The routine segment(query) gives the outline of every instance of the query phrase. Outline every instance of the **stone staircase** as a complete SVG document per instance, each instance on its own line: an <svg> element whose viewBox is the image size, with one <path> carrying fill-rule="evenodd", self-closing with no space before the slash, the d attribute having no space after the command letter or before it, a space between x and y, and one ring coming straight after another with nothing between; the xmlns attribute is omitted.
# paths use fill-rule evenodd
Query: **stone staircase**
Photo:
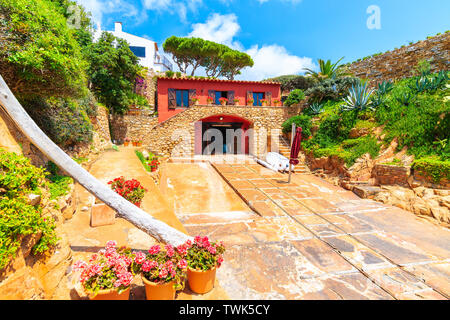
<svg viewBox="0 0 450 320"><path fill-rule="evenodd" d="M289 159L290 155L290 144L284 137L280 136L278 136L278 141L274 141L278 147L278 152L282 155ZM295 172L298 173L310 173L309 169L304 162L305 161L301 161L296 167L295 165Z"/></svg>

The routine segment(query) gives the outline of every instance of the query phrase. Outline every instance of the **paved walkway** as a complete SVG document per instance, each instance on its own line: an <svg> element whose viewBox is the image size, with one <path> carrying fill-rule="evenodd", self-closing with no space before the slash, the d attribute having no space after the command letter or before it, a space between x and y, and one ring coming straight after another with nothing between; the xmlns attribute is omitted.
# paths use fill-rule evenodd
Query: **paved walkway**
<svg viewBox="0 0 450 320"><path fill-rule="evenodd" d="M157 218L190 235L207 235L216 240L223 240L228 246L223 266L218 272L215 290L206 295L194 295L188 288L179 294L177 299L433 299L445 299L450 297L450 230L433 225L405 211L368 200L362 200L352 193L330 184L312 175L294 174L292 184L286 184L287 176L269 170L251 161L246 164L218 163L168 163L163 166L160 189L155 185L135 155L133 148L121 148L120 152L111 151L104 154L92 166L90 172L105 183L119 175L139 179L149 191L144 199L143 209ZM156 241L123 219L118 219L114 226L95 228L89 227L89 212L78 211L74 218L65 224L76 259L97 250L108 240L114 239L135 249L146 249ZM132 299L144 299L143 285L139 281L133 286ZM91 201L89 193L80 190L81 207ZM69 300L78 298L71 290Z"/></svg>
<svg viewBox="0 0 450 320"><path fill-rule="evenodd" d="M286 184L287 176L269 170L253 162L246 164L211 164L217 171L258 215L250 219L246 216L226 221L222 217L216 218L212 215L197 221L185 222L185 227L191 235L207 235L214 239L223 240L229 247L226 256L226 262L218 274L221 285L231 299L447 299L450 295L450 230L432 224L405 211L369 200L362 200L353 193L334 186L312 175L294 175L292 184ZM214 192L209 197L214 198Z"/></svg>

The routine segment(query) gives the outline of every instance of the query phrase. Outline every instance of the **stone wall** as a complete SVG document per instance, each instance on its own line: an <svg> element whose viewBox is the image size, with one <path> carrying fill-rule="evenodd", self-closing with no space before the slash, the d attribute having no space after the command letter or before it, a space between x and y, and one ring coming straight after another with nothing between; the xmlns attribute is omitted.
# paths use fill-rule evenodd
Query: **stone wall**
<svg viewBox="0 0 450 320"><path fill-rule="evenodd" d="M357 77L370 79L374 83L378 83L387 80L393 80L408 77L412 75L411 73L419 61L426 59L431 60L432 71L436 72L440 70L450 70L450 33L446 33L397 49L393 50L377 56L369 58L365 60L353 63L348 66L349 71L353 73Z"/></svg>
<svg viewBox="0 0 450 320"><path fill-rule="evenodd" d="M162 123L156 125L150 130L146 130L152 123L144 118L132 118L129 116L123 116L122 124L133 125L133 131L137 128L146 128L137 131L146 133L143 139L143 144L153 151L162 156L178 155L193 156L195 151L195 123L204 118L215 115L232 115L241 117L246 119L253 123L254 135L254 144L250 147L257 151L257 155L260 156L264 154L267 148L267 134L281 134L281 125L288 116L288 109L281 107L260 107L238 106L203 106L199 105L190 108ZM279 130L276 133L272 130ZM127 129L130 133L132 129Z"/></svg>
<svg viewBox="0 0 450 320"><path fill-rule="evenodd" d="M372 172L372 175L375 179L375 185L395 185L408 186L408 180L410 176L411 172L410 167L404 167L389 165L375 165Z"/></svg>
<svg viewBox="0 0 450 320"><path fill-rule="evenodd" d="M124 142L125 138L129 138L135 141L144 139L158 123L158 118L151 115L153 113L148 111L142 111L136 115L110 115L110 123L112 139L114 141L118 144L122 144Z"/></svg>

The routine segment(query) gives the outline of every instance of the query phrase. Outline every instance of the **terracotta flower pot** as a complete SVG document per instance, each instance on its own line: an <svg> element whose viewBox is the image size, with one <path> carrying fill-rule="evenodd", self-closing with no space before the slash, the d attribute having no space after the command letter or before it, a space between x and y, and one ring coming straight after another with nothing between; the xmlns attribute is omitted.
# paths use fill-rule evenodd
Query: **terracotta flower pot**
<svg viewBox="0 0 450 320"><path fill-rule="evenodd" d="M129 142L124 142L124 146L126 147L129 146Z"/></svg>
<svg viewBox="0 0 450 320"><path fill-rule="evenodd" d="M213 289L215 281L216 273L216 268L206 271L200 271L188 268L187 272L187 276L190 289L194 292L199 294L203 294L207 293Z"/></svg>
<svg viewBox="0 0 450 320"><path fill-rule="evenodd" d="M222 101L221 104L222 106L226 106L227 102L226 101Z"/></svg>
<svg viewBox="0 0 450 320"><path fill-rule="evenodd" d="M89 296L90 300L129 300L130 291L130 287L128 289L120 294L119 294L117 290L112 289L108 290L101 290L94 296L90 294Z"/></svg>
<svg viewBox="0 0 450 320"><path fill-rule="evenodd" d="M174 300L176 291L174 287L174 283L173 281L168 283L160 284L155 283L148 280L143 276L142 275L142 279L145 285L146 299L149 300Z"/></svg>

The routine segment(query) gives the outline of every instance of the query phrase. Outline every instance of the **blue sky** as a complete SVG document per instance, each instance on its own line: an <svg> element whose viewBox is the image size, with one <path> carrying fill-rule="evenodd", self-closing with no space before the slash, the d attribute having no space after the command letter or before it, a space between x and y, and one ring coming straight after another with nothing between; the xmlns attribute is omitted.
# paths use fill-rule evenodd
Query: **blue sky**
<svg viewBox="0 0 450 320"><path fill-rule="evenodd" d="M249 53L255 61L255 67L244 71L241 78L256 80L283 74L302 74L304 67L314 68L318 58L336 60L345 56L344 62L349 62L375 53L387 51L450 29L450 1L445 0L291 0L119 0L76 0L92 12L94 20L101 24L103 30L112 30L115 21L123 21L124 31L140 36L145 36L161 44L170 36L197 36L223 43ZM367 20L373 16L374 12L367 13L368 6L376 5L380 12L379 18L381 29L368 29Z"/></svg>

